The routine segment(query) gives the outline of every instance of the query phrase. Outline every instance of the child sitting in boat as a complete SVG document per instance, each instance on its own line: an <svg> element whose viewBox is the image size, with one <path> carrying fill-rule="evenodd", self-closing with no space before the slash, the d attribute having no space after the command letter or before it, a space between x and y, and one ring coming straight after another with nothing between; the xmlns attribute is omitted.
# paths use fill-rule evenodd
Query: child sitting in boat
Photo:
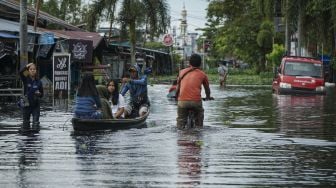
<svg viewBox="0 0 336 188"><path fill-rule="evenodd" d="M111 111L112 109L112 114L113 118L117 119L120 118L124 118L125 99L124 98L119 92L119 86L118 81L114 80L110 80L107 84L107 88L109 95L109 100Z"/></svg>
<svg viewBox="0 0 336 188"><path fill-rule="evenodd" d="M77 118L90 119L102 119L101 106L102 108L101 103L96 86L95 85L94 78L92 74L93 73L85 73L83 77L79 88L78 89L76 99L74 112L74 116Z"/></svg>
<svg viewBox="0 0 336 188"><path fill-rule="evenodd" d="M109 101L109 92L107 88L103 85L97 85L96 87L100 98L102 109L101 107L102 115L102 119L112 119L112 113Z"/></svg>
<svg viewBox="0 0 336 188"><path fill-rule="evenodd" d="M175 98L177 86L177 80L174 80L170 88L169 89L167 96L169 98Z"/></svg>

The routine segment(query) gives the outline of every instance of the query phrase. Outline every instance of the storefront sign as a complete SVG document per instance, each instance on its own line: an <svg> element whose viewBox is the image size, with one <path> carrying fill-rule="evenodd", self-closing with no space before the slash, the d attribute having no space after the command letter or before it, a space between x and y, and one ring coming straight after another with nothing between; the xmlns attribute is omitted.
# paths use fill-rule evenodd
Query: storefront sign
<svg viewBox="0 0 336 188"><path fill-rule="evenodd" d="M54 54L53 59L53 99L68 99L69 97L70 87L70 54Z"/></svg>
<svg viewBox="0 0 336 188"><path fill-rule="evenodd" d="M163 37L163 45L167 46L171 46L173 43L173 38L171 34L165 34Z"/></svg>
<svg viewBox="0 0 336 188"><path fill-rule="evenodd" d="M93 42L89 40L82 40L73 39L69 40L69 48L71 55L72 60L75 61L88 63L92 63L93 46Z"/></svg>

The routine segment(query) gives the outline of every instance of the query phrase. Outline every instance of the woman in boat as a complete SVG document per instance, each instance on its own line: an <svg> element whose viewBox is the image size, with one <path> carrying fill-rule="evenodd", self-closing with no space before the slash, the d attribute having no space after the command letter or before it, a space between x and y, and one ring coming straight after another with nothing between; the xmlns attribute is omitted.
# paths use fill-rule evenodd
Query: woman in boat
<svg viewBox="0 0 336 188"><path fill-rule="evenodd" d="M111 107L109 101L109 93L107 88L103 85L99 85L97 86L96 86L100 99L102 107L101 109L102 111L102 119L111 119L113 118L112 115Z"/></svg>
<svg viewBox="0 0 336 188"><path fill-rule="evenodd" d="M117 118L116 119L120 118L124 118L125 100L123 96L119 93L119 86L118 81L114 80L110 80L107 84L107 89L109 93L110 97L109 96L109 101L111 105L112 113L113 118Z"/></svg>
<svg viewBox="0 0 336 188"><path fill-rule="evenodd" d="M100 119L102 118L101 107L101 102L97 91L92 73L85 73L83 77L79 88L78 89L76 99L74 112L74 116L77 118L90 119Z"/></svg>

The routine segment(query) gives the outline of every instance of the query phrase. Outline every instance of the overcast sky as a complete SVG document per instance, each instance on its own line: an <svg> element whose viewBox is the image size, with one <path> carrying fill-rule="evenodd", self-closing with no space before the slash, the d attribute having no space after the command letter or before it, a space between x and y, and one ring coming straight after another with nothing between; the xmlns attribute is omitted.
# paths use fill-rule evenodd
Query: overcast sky
<svg viewBox="0 0 336 188"><path fill-rule="evenodd" d="M177 31L181 30L180 29L180 21L177 19L181 19L181 13L183 9L183 5L185 5L185 9L187 10L187 19L188 29L187 27L188 32L196 32L200 33L200 31L195 31L196 28L201 28L205 27L206 19L206 10L208 6L208 0L167 0L168 3L170 7L171 23L171 28L176 27ZM108 27L110 23L104 22L103 21L102 26ZM87 1L87 3L92 1L85 0Z"/></svg>
<svg viewBox="0 0 336 188"><path fill-rule="evenodd" d="M181 18L181 12L183 8L183 3L185 6L186 11L187 9L187 16L188 32L198 32L200 31L195 31L196 28L201 28L205 27L206 19L206 10L208 6L208 1L206 0L167 0L170 6L171 20L171 27L176 26L177 30L179 30L180 25L180 21L177 20Z"/></svg>

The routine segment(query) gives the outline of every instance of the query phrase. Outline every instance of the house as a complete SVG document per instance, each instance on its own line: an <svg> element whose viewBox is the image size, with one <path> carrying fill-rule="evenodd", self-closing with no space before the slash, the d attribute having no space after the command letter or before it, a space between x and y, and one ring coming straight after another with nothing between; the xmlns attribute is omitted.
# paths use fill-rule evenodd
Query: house
<svg viewBox="0 0 336 188"><path fill-rule="evenodd" d="M99 83L111 78L121 78L130 63L129 45L116 44L107 42L105 37L96 32L87 32L60 19L54 17L40 10L37 27L33 28L35 13L35 8L28 7L27 12L28 28L28 58L29 62L34 62L38 65L39 75L47 83L52 82L53 68L53 54L58 53L71 53L71 91L74 92L80 81L81 72L86 71L93 71L96 79ZM0 96L18 96L22 95L21 82L18 75L19 69L19 47L19 38L20 26L19 22L20 18L20 6L19 2L12 0L0 1L0 66L5 67L0 74ZM151 67L155 74L172 74L171 57L169 53L165 52L137 47L136 50L139 57L144 58L146 67ZM56 25L58 30L48 28L50 24ZM49 41L43 43L40 41Z"/></svg>

